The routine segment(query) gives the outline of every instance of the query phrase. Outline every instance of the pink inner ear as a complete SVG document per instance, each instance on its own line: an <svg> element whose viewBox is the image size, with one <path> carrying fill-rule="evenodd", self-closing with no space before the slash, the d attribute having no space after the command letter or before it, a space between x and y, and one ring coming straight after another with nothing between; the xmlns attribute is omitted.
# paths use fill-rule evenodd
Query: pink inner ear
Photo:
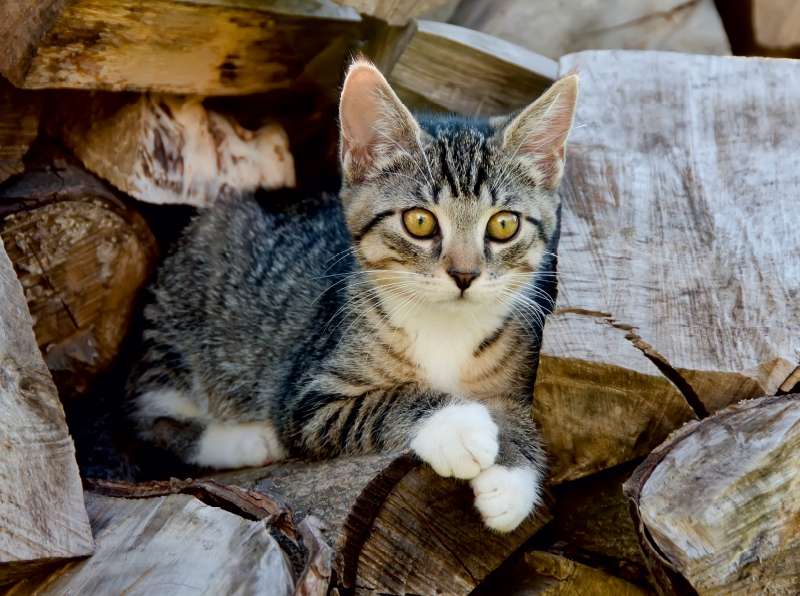
<svg viewBox="0 0 800 596"><path fill-rule="evenodd" d="M386 85L385 78L371 65L356 64L351 70L345 82L341 99L340 114L342 133L342 160L346 159L349 152L350 158L364 167L370 166L374 158L373 151L376 139L375 125L382 115L379 107L381 100L381 87Z"/></svg>

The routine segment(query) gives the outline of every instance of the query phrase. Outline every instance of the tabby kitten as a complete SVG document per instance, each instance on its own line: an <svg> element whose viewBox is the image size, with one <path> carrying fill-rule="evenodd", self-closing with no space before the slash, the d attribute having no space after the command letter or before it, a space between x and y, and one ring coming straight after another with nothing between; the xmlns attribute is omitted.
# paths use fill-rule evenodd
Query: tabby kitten
<svg viewBox="0 0 800 596"><path fill-rule="evenodd" d="M308 200L280 210L246 196L224 200L194 220L163 267L153 290L155 301L147 308L144 352L128 383L140 436L195 464L219 468L266 465L292 454L322 457L410 448L440 475L470 480L486 526L499 531L513 531L539 502L546 461L529 411L541 329L548 307L559 228L560 199L556 191L562 175L567 135L572 124L579 79L570 74L518 115L477 121L453 116L412 117L375 67L362 59L350 67L342 92L340 108L343 184L339 199Z"/></svg>

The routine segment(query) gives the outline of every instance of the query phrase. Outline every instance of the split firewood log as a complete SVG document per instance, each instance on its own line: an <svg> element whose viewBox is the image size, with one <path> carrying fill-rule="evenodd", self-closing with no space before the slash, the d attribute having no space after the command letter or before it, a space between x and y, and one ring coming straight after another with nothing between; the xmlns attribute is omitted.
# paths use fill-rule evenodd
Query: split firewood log
<svg viewBox="0 0 800 596"><path fill-rule="evenodd" d="M755 43L769 55L791 55L796 57L800 48L800 4L791 0L751 0L752 12L752 29Z"/></svg>
<svg viewBox="0 0 800 596"><path fill-rule="evenodd" d="M664 50L693 54L730 55L731 51L724 27L713 0L519 0L512 2L501 0L469 0L462 4L451 18L452 23L486 32L553 59L575 52L591 49Z"/></svg>
<svg viewBox="0 0 800 596"><path fill-rule="evenodd" d="M258 188L272 189L295 186L295 172L287 135L279 124L269 124L255 131L245 129L231 118L206 110L198 98L184 98L170 95L148 94L133 97L109 93L95 94L90 98L79 92L60 102L47 123L48 132L63 141L89 170L104 178L126 193L140 200L158 204L186 204L201 208L210 206L226 189L252 191Z"/></svg>
<svg viewBox="0 0 800 596"><path fill-rule="evenodd" d="M143 4L138 0L5 0L0 7L0 38L4 43L0 56L0 73L22 88L60 88L140 91L208 95L238 95L283 88L304 75L306 68L339 71L351 42L360 38L361 19L356 12L326 0L307 0L301 3L281 2L258 3L247 0L168 0Z"/></svg>
<svg viewBox="0 0 800 596"><path fill-rule="evenodd" d="M89 555L93 552L92 535L83 502L81 485L72 442L55 386L38 350L22 289L0 240L0 450L2 457L0 468L0 585L28 576L59 562Z"/></svg>
<svg viewBox="0 0 800 596"><path fill-rule="evenodd" d="M108 596L114 594L142 594L175 595L191 593L205 596L262 594L272 596L291 596L295 586L294 572L286 556L263 522L250 520L220 508L206 505L192 495L176 494L146 499L115 498L86 493L85 499L97 547L92 558L63 566L42 577L30 578L14 586L6 596L60 596L66 594L79 594L83 596Z"/></svg>
<svg viewBox="0 0 800 596"><path fill-rule="evenodd" d="M626 484L625 489L653 583L662 595L720 595L743 596L769 594L797 594L800 589L800 505L797 470L800 465L800 394L746 401L730 407L703 421L691 424L675 432L645 460Z"/></svg>
<svg viewBox="0 0 800 596"><path fill-rule="evenodd" d="M383 71L400 98L413 110L451 111L468 116L488 116L505 114L529 104L551 85L557 74L557 65L554 61L515 45L485 34L444 23L420 20L411 23L405 28L387 28L377 31L367 49L370 56Z"/></svg>
<svg viewBox="0 0 800 596"><path fill-rule="evenodd" d="M451 1L452 0L332 0L338 4L350 7L362 14L368 15L382 20L391 25L403 25L412 19L430 12Z"/></svg>
<svg viewBox="0 0 800 596"><path fill-rule="evenodd" d="M0 235L24 290L38 344L63 398L86 393L93 378L108 368L116 355L130 325L139 290L151 275L159 257L156 242L146 222L130 203L82 169L56 158L52 168L27 173L0 188Z"/></svg>
<svg viewBox="0 0 800 596"><path fill-rule="evenodd" d="M409 453L365 456L310 463L293 461L260 469L216 473L211 476L220 483L254 487L269 494L278 494L292 505L297 515L312 513L326 524L325 538L333 553L331 586L346 594L365 596L416 594L430 596L439 594L466 595L551 518L547 508L541 508L511 534L496 534L486 529L473 505L474 495L467 483L441 477Z"/></svg>
<svg viewBox="0 0 800 596"><path fill-rule="evenodd" d="M549 552L539 551L523 551L515 555L512 561L492 576L474 592L474 596L570 596L574 595L587 596L652 596L652 591L604 572Z"/></svg>
<svg viewBox="0 0 800 596"><path fill-rule="evenodd" d="M21 173L24 169L22 158L28 150L31 143L37 136L41 111L44 103L39 92L23 91L16 89L7 81L0 76L0 184L13 175Z"/></svg>
<svg viewBox="0 0 800 596"><path fill-rule="evenodd" d="M645 455L682 424L743 399L773 394L791 384L800 351L800 321L795 308L800 290L800 229L784 216L800 205L800 181L793 161L800 132L800 81L794 61L680 55L672 53L593 51L563 57L559 66L562 74L576 67L582 72L581 92L567 158L569 164L562 184L563 212L558 268L559 289L554 312L544 327L541 361L534 390L533 418L539 423L553 459L554 481L571 479Z"/></svg>

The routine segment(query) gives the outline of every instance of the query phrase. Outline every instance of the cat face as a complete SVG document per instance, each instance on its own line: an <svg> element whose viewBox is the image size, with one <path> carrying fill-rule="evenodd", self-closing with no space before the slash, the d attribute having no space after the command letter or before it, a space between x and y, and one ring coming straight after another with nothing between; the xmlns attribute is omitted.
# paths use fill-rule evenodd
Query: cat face
<svg viewBox="0 0 800 596"><path fill-rule="evenodd" d="M558 230L559 199L556 190L563 171L564 145L572 122L577 92L577 77L572 75L558 82L545 95L517 116L478 121L454 116L413 118L377 70L366 62L357 62L350 70L344 88L341 107L342 137L342 163L345 181L341 195L359 263L383 291L418 302L452 308L510 302L517 291L528 284L550 254L548 250Z"/></svg>

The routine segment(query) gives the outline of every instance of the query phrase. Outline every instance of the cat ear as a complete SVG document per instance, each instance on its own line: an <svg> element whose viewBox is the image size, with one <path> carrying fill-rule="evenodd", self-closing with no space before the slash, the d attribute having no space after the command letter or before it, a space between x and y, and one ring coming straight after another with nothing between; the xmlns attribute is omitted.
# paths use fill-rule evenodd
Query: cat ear
<svg viewBox="0 0 800 596"><path fill-rule="evenodd" d="M420 129L411 113L401 102L379 70L366 60L360 59L353 63L349 69L343 87L340 103L340 156L345 180L350 183L362 181L371 173L380 169L381 158L399 151L409 151L417 142Z"/></svg>
<svg viewBox="0 0 800 596"><path fill-rule="evenodd" d="M570 73L553 84L549 90L508 124L503 133L503 148L514 156L530 160L541 177L542 184L547 188L555 189L561 181L564 166L566 141L573 123L578 93L578 74Z"/></svg>

